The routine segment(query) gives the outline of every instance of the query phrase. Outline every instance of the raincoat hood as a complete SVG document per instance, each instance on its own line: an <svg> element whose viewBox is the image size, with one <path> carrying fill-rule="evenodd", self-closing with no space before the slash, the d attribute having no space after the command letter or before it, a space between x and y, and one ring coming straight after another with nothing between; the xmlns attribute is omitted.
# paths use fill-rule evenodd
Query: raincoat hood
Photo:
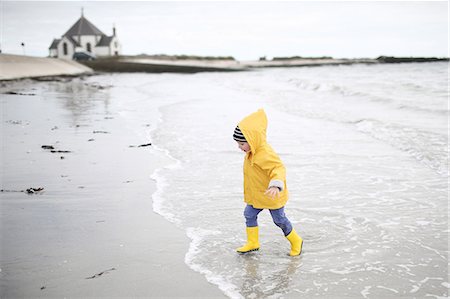
<svg viewBox="0 0 450 299"><path fill-rule="evenodd" d="M253 156L257 149L262 146L266 144L267 119L267 117L263 109L259 109L259 110L249 115L242 120L238 125L245 138L250 146L250 151Z"/></svg>

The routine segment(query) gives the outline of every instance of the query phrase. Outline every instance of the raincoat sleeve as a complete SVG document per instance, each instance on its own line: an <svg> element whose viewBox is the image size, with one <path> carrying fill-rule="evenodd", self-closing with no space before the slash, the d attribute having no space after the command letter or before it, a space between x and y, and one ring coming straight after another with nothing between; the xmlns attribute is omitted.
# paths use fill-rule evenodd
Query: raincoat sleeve
<svg viewBox="0 0 450 299"><path fill-rule="evenodd" d="M270 180L268 188L273 187L278 187L282 192L285 188L286 170L280 158L274 152L270 151L265 151L263 155L258 156L260 157L255 157L254 163L256 164L266 173Z"/></svg>

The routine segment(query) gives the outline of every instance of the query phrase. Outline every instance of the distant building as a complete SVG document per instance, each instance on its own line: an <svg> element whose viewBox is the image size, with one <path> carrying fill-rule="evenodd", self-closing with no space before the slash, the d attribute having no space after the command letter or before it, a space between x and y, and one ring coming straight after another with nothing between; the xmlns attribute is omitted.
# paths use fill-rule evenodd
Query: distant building
<svg viewBox="0 0 450 299"><path fill-rule="evenodd" d="M116 30L113 26L113 36L107 36L83 16L83 11L80 19L59 39L54 39L49 48L49 56L51 57L67 59L73 59L74 54L83 54L86 56L90 56L94 57L99 56L115 56L121 54L121 46L116 35Z"/></svg>

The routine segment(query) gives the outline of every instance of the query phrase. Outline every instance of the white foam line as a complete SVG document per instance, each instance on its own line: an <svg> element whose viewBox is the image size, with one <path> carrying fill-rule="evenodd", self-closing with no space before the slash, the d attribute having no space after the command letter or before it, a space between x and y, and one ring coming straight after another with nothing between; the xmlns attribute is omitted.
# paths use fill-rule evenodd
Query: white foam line
<svg viewBox="0 0 450 299"><path fill-rule="evenodd" d="M369 290L373 287L371 286L366 286L365 285L364 290L361 291L361 295L365 298L368 298L369 293L370 294Z"/></svg>
<svg viewBox="0 0 450 299"><path fill-rule="evenodd" d="M199 228L186 228L187 235L191 240L190 244L189 249L185 256L185 263L193 270L205 276L207 281L215 285L227 296L234 299L242 299L244 298L239 292L237 288L234 284L228 282L225 277L216 274L194 262L195 257L201 249L201 244L203 239L211 235L221 234L219 232L206 230Z"/></svg>
<svg viewBox="0 0 450 299"><path fill-rule="evenodd" d="M379 285L379 286L376 287L382 289L383 289L391 291L395 293L399 293L397 290L383 286Z"/></svg>
<svg viewBox="0 0 450 299"><path fill-rule="evenodd" d="M419 243L418 245L424 248L434 252L442 258L442 259L447 260L447 257L443 255L437 250L433 248L429 247ZM414 242L410 241L413 243L416 243Z"/></svg>
<svg viewBox="0 0 450 299"><path fill-rule="evenodd" d="M167 219L169 221L179 226L180 222L173 213L168 212L163 210L163 204L165 199L163 195L165 189L168 185L167 180L159 173L166 169L174 169L180 167L181 164L178 160L178 163L171 164L169 165L155 170L151 177L156 183L156 191L152 195L153 207L153 211Z"/></svg>
<svg viewBox="0 0 450 299"><path fill-rule="evenodd" d="M157 151L161 152L167 157L174 162L157 169L152 173L151 177L156 183L156 191L152 194L153 210L156 213L162 216L171 222L179 226L180 224L180 220L176 218L174 214L163 210L164 197L163 195L165 189L168 185L167 179L163 176L160 173L166 169L174 169L181 168L181 161L171 156L167 149L163 149L153 144L152 141L153 148ZM150 129L150 134L158 128L158 124L162 123L162 119L160 115L158 118L157 124L151 131Z"/></svg>

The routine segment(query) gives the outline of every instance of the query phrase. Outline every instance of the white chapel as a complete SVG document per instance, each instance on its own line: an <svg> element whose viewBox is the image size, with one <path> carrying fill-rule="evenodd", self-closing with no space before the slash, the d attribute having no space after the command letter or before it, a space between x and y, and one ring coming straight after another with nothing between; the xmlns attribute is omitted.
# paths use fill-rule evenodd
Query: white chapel
<svg viewBox="0 0 450 299"><path fill-rule="evenodd" d="M93 58L100 56L116 56L121 54L121 45L116 35L116 30L114 26L112 36L107 36L83 16L83 11L80 18L60 39L54 39L49 49L49 56L55 58L72 59L79 54L84 54Z"/></svg>

